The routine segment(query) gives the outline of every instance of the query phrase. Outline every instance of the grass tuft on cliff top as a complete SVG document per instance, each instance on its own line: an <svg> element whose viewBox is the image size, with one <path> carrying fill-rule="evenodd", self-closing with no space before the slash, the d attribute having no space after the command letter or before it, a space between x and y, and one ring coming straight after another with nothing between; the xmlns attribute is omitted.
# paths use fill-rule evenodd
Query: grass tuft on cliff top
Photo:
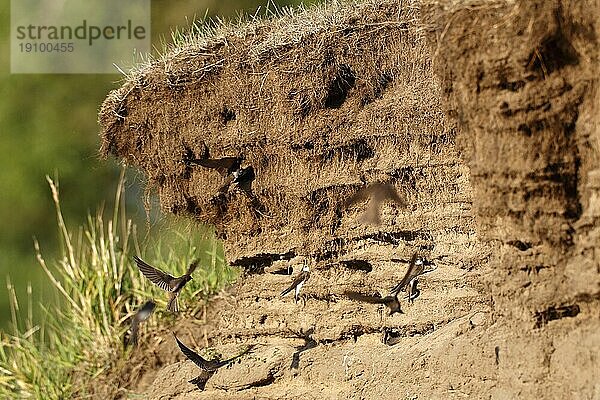
<svg viewBox="0 0 600 400"><path fill-rule="evenodd" d="M37 260L47 275L60 299L57 306L33 305L29 298L23 311L9 278L8 284L12 317L12 333L0 332L0 398L23 399L62 399L85 389L76 387L73 376L89 376L90 380L109 369L126 354L122 341L131 317L139 306L149 299L154 299L157 304L156 313L141 327L140 342L159 324L173 322L173 317L165 311L167 295L144 278L131 258L134 254L175 276L184 273L192 259L200 258L200 264L191 281L180 295L180 304L185 313L193 313L199 309L207 298L235 280L238 271L226 265L221 245L212 234L202 236L177 232L167 232L176 238L175 245L165 245L160 238L151 250L145 251L138 241L136 225L127 216L124 204L124 176L122 172L115 199L115 208L110 218L106 218L101 210L94 216L89 215L85 224L74 232L68 229L61 210L58 185L48 177L55 206L61 246L60 257L49 265L43 256L38 243L34 243ZM34 320L33 306L38 306L42 309L40 321ZM33 289L29 286L28 293L30 297Z"/></svg>
<svg viewBox="0 0 600 400"><path fill-rule="evenodd" d="M282 49L288 48L322 31L346 27L351 21L380 6L382 2L375 0L332 0L328 1L312 0L305 0L295 5L280 6L271 1L253 13L239 13L237 18L223 19L218 16L211 18L206 15L202 18L196 20L186 29L177 28L171 33L170 42L164 40L155 54L147 54L141 58L137 64L122 72L126 80L134 81L156 62L169 74L178 68L171 63L175 59L195 58L201 55L208 56L213 53L214 48L224 44L228 47L230 38L245 38L251 35L256 36L254 43L249 49L247 61L252 62L263 57L272 57ZM418 1L409 0L402 7L415 10L419 8ZM225 60L221 60L216 63L204 66L206 72L221 66ZM401 24L409 21L390 21L389 24ZM380 22L373 25L375 29L385 24ZM269 32L263 36L260 31Z"/></svg>

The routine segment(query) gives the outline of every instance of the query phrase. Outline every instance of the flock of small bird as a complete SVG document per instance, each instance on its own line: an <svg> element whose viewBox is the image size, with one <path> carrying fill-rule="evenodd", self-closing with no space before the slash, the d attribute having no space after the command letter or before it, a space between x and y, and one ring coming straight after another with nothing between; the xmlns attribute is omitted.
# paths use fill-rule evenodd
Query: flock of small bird
<svg viewBox="0 0 600 400"><path fill-rule="evenodd" d="M378 294L370 295L352 291L345 291L344 295L355 301L385 305L389 310L389 314L402 313L399 297L401 291L408 292L406 297L411 304L420 294L418 287L418 280L421 275L431 272L436 268L435 264L415 253L411 258L407 272L401 281L391 289L388 295L384 297ZM251 184L255 176L252 166L241 168L242 159L233 157L210 159L207 152L204 158L197 159L189 156L184 158L185 166L201 166L205 168L215 169L227 180L220 192L225 193L233 183L252 199L256 199L252 193ZM368 201L367 209L361 218L361 222L379 225L382 205L386 202L395 202L403 207L407 204L391 184L373 183L360 190L346 202L345 207ZM156 286L169 293L167 310L175 313L179 311L178 296L185 286L192 278L192 274L198 266L198 259L192 262L183 276L174 277L150 265L135 255L134 260L141 273ZM176 342L184 356L202 370L203 374L189 381L203 390L207 380L220 368L229 364L250 351L250 347L240 354L226 360L206 360L184 344L173 334ZM139 325L150 317L156 306L153 301L147 301L133 316L125 343L131 345L137 344ZM280 296L284 297L293 291L295 302L299 302L301 290L310 277L309 267L305 262L300 272L293 280L290 286L281 292Z"/></svg>

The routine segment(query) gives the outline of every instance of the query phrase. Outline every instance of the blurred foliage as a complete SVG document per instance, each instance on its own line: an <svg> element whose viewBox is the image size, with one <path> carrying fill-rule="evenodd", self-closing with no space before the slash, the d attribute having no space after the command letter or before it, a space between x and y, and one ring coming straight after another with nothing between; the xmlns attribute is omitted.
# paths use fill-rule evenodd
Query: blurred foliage
<svg viewBox="0 0 600 400"><path fill-rule="evenodd" d="M0 180L2 187L0 194L0 217L3 227L0 231L0 275L4 282L0 282L0 329L7 326L9 314L9 296L5 285L6 277L10 275L18 297L25 296L27 283L32 282L35 303L48 292L44 273L36 263L33 248L33 237L36 237L48 258L58 255L58 242L50 192L45 179L47 173L61 182L62 205L67 225L71 226L82 220L89 211L104 203L110 208L120 169L113 160L100 160L97 153L99 145L97 111L108 92L119 85L121 77L117 75L26 75L10 74L9 40L10 18L9 1L3 1L0 8L0 50L4 56L0 58ZM234 18L241 12L254 12L259 5L264 9L265 1L253 0L222 1L210 0L169 2L165 0L153 0L152 5L152 42L159 51L176 27L184 28L191 25L195 19L216 16ZM131 216L139 221L146 218L139 191L139 183L128 190ZM301 3L296 0L274 1L279 6Z"/></svg>

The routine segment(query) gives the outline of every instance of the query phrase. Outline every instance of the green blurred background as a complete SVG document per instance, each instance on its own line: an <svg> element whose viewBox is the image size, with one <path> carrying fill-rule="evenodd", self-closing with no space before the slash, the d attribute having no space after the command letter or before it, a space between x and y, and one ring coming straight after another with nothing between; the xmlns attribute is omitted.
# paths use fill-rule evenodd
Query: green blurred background
<svg viewBox="0 0 600 400"><path fill-rule="evenodd" d="M27 75L10 74L9 34L10 24L10 0L2 0L0 11L0 50L2 54L0 62L0 223L0 330L8 327L10 312L7 285L9 276L21 301L26 299L26 288L29 281L33 289L33 301L51 301L54 297L42 271L34 257L33 236L39 240L45 259L51 264L58 251L56 216L45 175L56 177L60 184L61 201L67 225L73 228L83 224L88 213L94 213L101 205L111 211L120 168L114 160L101 160L98 156L99 139L97 121L97 112L101 103L111 89L118 87L121 75ZM234 19L241 11L254 12L260 5L264 9L267 0L238 0L222 1L212 0L180 1L152 0L152 44L159 50L164 42L170 42L171 30L186 28L197 18L219 16ZM128 171L127 198L129 216L139 221L141 227L156 224L157 220L147 222L141 196L141 178L133 171ZM301 0L278 0L273 3L278 6L300 4Z"/></svg>

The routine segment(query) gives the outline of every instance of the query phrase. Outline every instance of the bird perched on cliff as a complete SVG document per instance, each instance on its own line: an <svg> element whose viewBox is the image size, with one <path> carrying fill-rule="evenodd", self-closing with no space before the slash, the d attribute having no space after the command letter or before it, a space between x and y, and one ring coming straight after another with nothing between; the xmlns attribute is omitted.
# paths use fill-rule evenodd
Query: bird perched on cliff
<svg viewBox="0 0 600 400"><path fill-rule="evenodd" d="M309 278L310 277L310 273L308 265L304 264L300 273L295 278L292 283L288 288L281 292L280 296L283 297L285 296L293 290L295 291L294 297L296 303L298 302L300 291L302 287Z"/></svg>
<svg viewBox="0 0 600 400"><path fill-rule="evenodd" d="M419 276L431 272L437 268L435 264L428 261L421 257L415 252L411 258L407 272L401 281L391 289L390 294L391 295L397 296L399 292L408 289L408 298L410 302L414 301L419 296L420 292L417 287Z"/></svg>
<svg viewBox="0 0 600 400"><path fill-rule="evenodd" d="M138 339L138 333L140 324L148 319L154 310L156 305L153 301L147 301L136 313L133 317L131 322L131 326L125 339L125 345L137 345Z"/></svg>
<svg viewBox="0 0 600 400"><path fill-rule="evenodd" d="M192 279L191 275L197 267L198 261L196 260L190 264L186 273L179 277L174 277L159 270L151 266L136 256L133 257L141 273L153 283L165 291L170 292L170 296L167 308L170 311L175 312L179 312L178 299L178 295L186 284Z"/></svg>
<svg viewBox="0 0 600 400"><path fill-rule="evenodd" d="M367 295L358 292L350 291L345 291L344 294L352 300L356 301L369 303L374 304L383 304L390 310L389 313L390 316L396 313L404 313L401 309L397 294L391 294L385 297L381 297L379 294Z"/></svg>
<svg viewBox="0 0 600 400"><path fill-rule="evenodd" d="M345 204L346 208L365 201L368 201L367 209L360 218L360 222L376 225L381 225L380 215L382 205L387 202L393 202L400 205L402 208L406 207L406 200L400 196L392 184L373 183L361 189L351 197L348 200Z"/></svg>
<svg viewBox="0 0 600 400"><path fill-rule="evenodd" d="M197 385L201 391L203 390L207 380L220 368L229 364L250 351L252 346L247 347L247 349L241 353L229 359L221 361L215 360L207 360L183 344L173 332L173 334L178 346L186 358L198 366L204 373L197 377L189 381L189 382Z"/></svg>

